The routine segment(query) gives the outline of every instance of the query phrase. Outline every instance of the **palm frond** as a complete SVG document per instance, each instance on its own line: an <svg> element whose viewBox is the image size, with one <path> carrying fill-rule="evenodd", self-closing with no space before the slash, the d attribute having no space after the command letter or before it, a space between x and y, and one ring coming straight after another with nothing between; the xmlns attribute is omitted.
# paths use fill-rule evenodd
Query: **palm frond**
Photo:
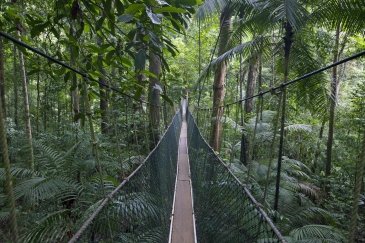
<svg viewBox="0 0 365 243"><path fill-rule="evenodd" d="M79 184L75 182L68 178L52 178L38 177L34 177L23 181L17 184L14 189L14 194L16 199L25 198L30 205L33 205L43 200L50 199L60 195L63 197L74 197L78 194L81 189Z"/></svg>
<svg viewBox="0 0 365 243"><path fill-rule="evenodd" d="M301 106L307 107L312 113L320 114L324 114L327 108L327 82L325 73L321 73L306 79L302 82L298 82L292 87L289 90L294 93L297 99L297 103ZM305 36L301 35L303 39L296 38L291 52L292 56L296 58L292 58L290 62L291 71L296 77L300 77L300 76L318 69L323 65L316 59L311 46L310 41L305 39Z"/></svg>
<svg viewBox="0 0 365 243"><path fill-rule="evenodd" d="M200 82L210 74L208 73L215 69L218 65L224 62L227 62L239 54L241 54L244 58L249 56L253 53L258 53L262 50L266 49L262 47L266 45L269 45L269 38L266 36L258 36L251 40L239 45L229 50L211 62L202 72L199 78L198 79L198 83Z"/></svg>
<svg viewBox="0 0 365 243"><path fill-rule="evenodd" d="M33 171L26 168L16 167L11 167L10 172L13 177L18 179L22 179L31 177L35 175L38 176L41 174L37 172L33 172ZM3 181L5 180L5 172L4 168L0 168L0 180Z"/></svg>
<svg viewBox="0 0 365 243"><path fill-rule="evenodd" d="M224 8L228 6L229 6L232 11L237 11L239 10L246 14L253 8L255 4L255 0L228 0L230 1L224 0L207 0L198 8L197 12L196 17L201 20L205 20L213 15L221 13Z"/></svg>
<svg viewBox="0 0 365 243"><path fill-rule="evenodd" d="M341 26L341 29L350 33L358 33L362 31L365 27L364 17L365 15L365 0L334 0L332 1L322 1L319 8L315 10L311 17L315 23L319 23L323 26L328 27L334 30L337 26Z"/></svg>
<svg viewBox="0 0 365 243"><path fill-rule="evenodd" d="M311 133L313 130L312 126L307 124L292 124L290 125L289 125L284 128L286 131L295 132Z"/></svg>
<svg viewBox="0 0 365 243"><path fill-rule="evenodd" d="M312 224L314 225L307 225L300 228L295 229L290 232L290 236L296 241L294 242L323 242L323 241L327 242L340 243L345 242L345 239L343 235L335 228L330 226L324 225L316 225Z"/></svg>
<svg viewBox="0 0 365 243"><path fill-rule="evenodd" d="M69 223L67 218L70 211L65 209L58 211L54 212L48 215L38 222L28 231L21 237L22 242L36 243L39 242L58 242L61 240L67 239L67 234L70 233Z"/></svg>
<svg viewBox="0 0 365 243"><path fill-rule="evenodd" d="M198 19L204 20L205 19L213 15L213 14L217 14L221 12L227 4L228 2L225 0L207 0L199 7L197 11L197 15Z"/></svg>
<svg viewBox="0 0 365 243"><path fill-rule="evenodd" d="M335 224L335 219L333 215L334 214L332 214L326 210L318 207L312 206L308 207L305 207L298 210L290 214L291 220L293 222L297 225L321 224L333 224L331 225Z"/></svg>

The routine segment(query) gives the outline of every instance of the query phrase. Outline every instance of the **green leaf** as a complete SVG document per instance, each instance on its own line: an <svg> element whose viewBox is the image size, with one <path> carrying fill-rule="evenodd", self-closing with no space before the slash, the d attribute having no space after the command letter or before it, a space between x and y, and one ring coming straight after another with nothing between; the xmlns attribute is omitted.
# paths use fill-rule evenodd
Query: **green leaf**
<svg viewBox="0 0 365 243"><path fill-rule="evenodd" d="M118 21L126 23L130 23L133 19L134 18L133 15L127 14L123 14L125 15L122 15L118 17Z"/></svg>
<svg viewBox="0 0 365 243"><path fill-rule="evenodd" d="M31 37L33 37L37 36L42 32L49 26L49 22L47 20L47 22L35 25L31 28Z"/></svg>
<svg viewBox="0 0 365 243"><path fill-rule="evenodd" d="M149 77L154 78L158 78L156 74L153 73L148 70L144 70L140 73L144 74Z"/></svg>
<svg viewBox="0 0 365 243"><path fill-rule="evenodd" d="M155 24L159 24L157 25L161 24L161 17L158 15L154 13L148 8L146 8L146 12L148 16L154 25Z"/></svg>
<svg viewBox="0 0 365 243"><path fill-rule="evenodd" d="M112 1L110 0L106 0L103 4L105 12L108 14L110 13L111 9Z"/></svg>
<svg viewBox="0 0 365 243"><path fill-rule="evenodd" d="M168 96L164 94L160 94L162 98L172 106L173 106L173 102Z"/></svg>
<svg viewBox="0 0 365 243"><path fill-rule="evenodd" d="M95 27L96 31L101 29L102 26L105 19L105 18L103 15L102 17L98 19L95 25Z"/></svg>
<svg viewBox="0 0 365 243"><path fill-rule="evenodd" d="M65 74L64 79L64 81L65 83L69 81L70 80L71 80L72 75L71 71L69 71Z"/></svg>
<svg viewBox="0 0 365 243"><path fill-rule="evenodd" d="M105 58L106 63L110 64L113 59L116 52L116 50L111 50L111 52L110 50L106 56L106 60Z"/></svg>
<svg viewBox="0 0 365 243"><path fill-rule="evenodd" d="M156 2L160 5L169 5L166 1L162 0L156 0Z"/></svg>
<svg viewBox="0 0 365 243"><path fill-rule="evenodd" d="M40 69L34 69L30 71L27 73L27 76L31 76L32 75L40 72Z"/></svg>
<svg viewBox="0 0 365 243"><path fill-rule="evenodd" d="M120 0L116 0L115 2L115 6L117 10L117 12L119 15L123 13L125 9L124 10L124 5Z"/></svg>
<svg viewBox="0 0 365 243"><path fill-rule="evenodd" d="M135 68L138 69L143 70L145 68L146 60L146 53L144 49L142 49L136 54L135 59Z"/></svg>
<svg viewBox="0 0 365 243"><path fill-rule="evenodd" d="M132 4L130 5L129 5L127 9L126 8L125 13L134 15L138 12L142 10L143 10L144 6L144 4Z"/></svg>
<svg viewBox="0 0 365 243"><path fill-rule="evenodd" d="M186 13L186 10L185 9L169 6L165 6L167 7L162 7L154 10L155 13Z"/></svg>
<svg viewBox="0 0 365 243"><path fill-rule="evenodd" d="M130 60L130 59L123 57L121 57L120 60L122 61L122 65L126 67L131 67L133 65L131 61Z"/></svg>

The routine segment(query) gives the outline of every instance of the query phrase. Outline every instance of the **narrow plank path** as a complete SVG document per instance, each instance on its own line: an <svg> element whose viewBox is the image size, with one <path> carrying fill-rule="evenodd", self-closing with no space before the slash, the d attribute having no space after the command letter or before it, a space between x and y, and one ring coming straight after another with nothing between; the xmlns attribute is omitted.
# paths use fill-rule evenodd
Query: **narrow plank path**
<svg viewBox="0 0 365 243"><path fill-rule="evenodd" d="M183 119L179 143L179 151L177 168L178 168L176 180L174 202L173 207L171 227L170 236L170 243L192 243L196 242L195 226L195 222L193 209L192 186L191 188L190 169L188 156L187 141L187 133L186 110L186 103L184 100L183 109Z"/></svg>

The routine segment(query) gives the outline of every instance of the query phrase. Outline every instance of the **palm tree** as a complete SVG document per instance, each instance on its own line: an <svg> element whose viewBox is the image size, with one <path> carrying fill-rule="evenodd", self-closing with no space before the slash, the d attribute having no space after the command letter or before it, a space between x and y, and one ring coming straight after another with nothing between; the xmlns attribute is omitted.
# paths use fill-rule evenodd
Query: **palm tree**
<svg viewBox="0 0 365 243"><path fill-rule="evenodd" d="M347 0L342 1L336 0L330 3L326 1L320 1L319 9L313 14L313 20L323 26L331 30L335 30L335 35L332 54L332 61L333 63L337 62L342 54L346 44L348 34L360 33L364 29L365 25L363 19L365 12L365 1ZM331 175L332 163L332 150L334 138L335 120L335 113L339 87L340 83L337 67L336 65L332 70L331 87L330 92L329 113L328 136L327 143L325 172L327 177ZM346 32L345 37L341 38L341 33ZM326 185L326 190L329 191L329 185Z"/></svg>
<svg viewBox="0 0 365 243"><path fill-rule="evenodd" d="M219 151L221 142L222 130L222 126L221 119L223 115L224 111L222 105L224 104L225 88L225 80L227 69L226 63L222 62L216 67L213 85L213 102L211 119L212 129L211 128L210 144L214 150ZM231 29L231 23L232 11L231 7L227 4L222 10L220 17L220 34L218 48L218 55L222 55L227 49L227 43L229 42Z"/></svg>

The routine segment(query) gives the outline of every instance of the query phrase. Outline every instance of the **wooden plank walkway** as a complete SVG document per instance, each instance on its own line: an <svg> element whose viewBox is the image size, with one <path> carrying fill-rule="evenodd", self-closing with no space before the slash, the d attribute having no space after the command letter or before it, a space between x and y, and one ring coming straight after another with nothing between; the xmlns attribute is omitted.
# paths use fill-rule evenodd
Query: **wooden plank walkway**
<svg viewBox="0 0 365 243"><path fill-rule="evenodd" d="M187 141L187 133L186 110L186 103L183 106L183 119L179 143L179 149L177 169L177 175L176 180L174 200L170 233L170 238L169 242L174 243L196 243L195 222L193 209L192 186L191 188L190 169L188 156Z"/></svg>

